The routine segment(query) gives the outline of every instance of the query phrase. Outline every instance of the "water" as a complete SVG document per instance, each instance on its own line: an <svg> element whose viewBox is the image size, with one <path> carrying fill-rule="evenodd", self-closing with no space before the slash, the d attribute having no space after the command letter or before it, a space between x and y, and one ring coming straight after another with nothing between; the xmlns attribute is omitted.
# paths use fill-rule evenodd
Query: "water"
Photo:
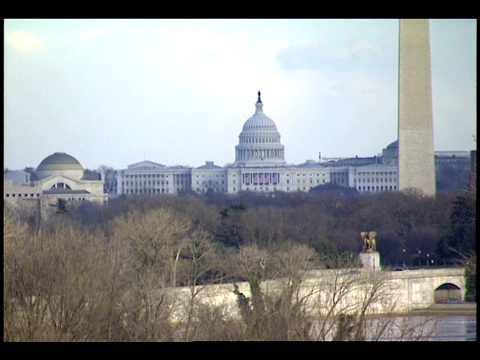
<svg viewBox="0 0 480 360"><path fill-rule="evenodd" d="M477 341L477 320L476 315L439 315L431 316L417 315L419 316L401 317L394 318L394 322L398 324L398 328L407 329L407 324L411 326L413 332L408 336L404 336L402 340L411 341ZM398 333L393 332L389 334L385 334L379 339L385 341L398 340Z"/></svg>
<svg viewBox="0 0 480 360"><path fill-rule="evenodd" d="M477 321L476 314L470 315L423 315L387 316L375 317L367 319L365 333L366 337L365 341L403 341L460 342L475 342L477 339ZM314 338L323 339L331 341L336 333L337 329L328 322L324 328L325 323L316 323L313 328L312 334Z"/></svg>
<svg viewBox="0 0 480 360"><path fill-rule="evenodd" d="M439 317L434 334L425 338L425 340L442 341L477 341L477 322L476 315L450 315Z"/></svg>

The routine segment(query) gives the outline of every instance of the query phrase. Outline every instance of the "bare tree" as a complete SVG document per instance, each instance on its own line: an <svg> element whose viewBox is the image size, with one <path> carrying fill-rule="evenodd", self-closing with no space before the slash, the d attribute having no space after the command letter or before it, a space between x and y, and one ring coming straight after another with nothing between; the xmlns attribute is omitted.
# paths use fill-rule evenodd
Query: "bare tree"
<svg viewBox="0 0 480 360"><path fill-rule="evenodd" d="M311 325L306 306L309 298L313 296L313 292L302 292L302 285L306 272L319 264L317 256L313 249L299 245L292 245L271 254L254 246L243 247L239 254L238 270L248 281L250 288L250 297L243 294L234 284L234 292L237 297L238 306L245 328L245 339L252 340L266 340L275 341L308 340ZM268 280L267 276L275 278L275 281Z"/></svg>
<svg viewBox="0 0 480 360"><path fill-rule="evenodd" d="M112 226L112 230L118 241L124 241L130 244L132 250L135 254L135 263L131 265L141 274L151 272L162 275L169 286L176 286L178 266L180 259L180 255L186 244L192 224L186 219L165 208L160 208L144 212L134 210L126 216L121 216L114 219Z"/></svg>
<svg viewBox="0 0 480 360"><path fill-rule="evenodd" d="M117 247L121 248L122 243L128 244L125 265L130 274L130 289L124 294L122 305L125 310L125 326L129 332L128 337L136 340L145 341L172 340L174 331L170 325L171 307L171 301L166 291L171 286L175 287L178 281L177 274L181 260L181 255L187 245L191 223L186 219L165 208L158 208L144 212L136 210L125 216L116 217L111 225L112 236Z"/></svg>
<svg viewBox="0 0 480 360"><path fill-rule="evenodd" d="M116 179L116 171L112 167L105 165L99 165L98 170L101 174L102 178L104 181L104 191L109 194L116 193L116 186L117 188Z"/></svg>
<svg viewBox="0 0 480 360"><path fill-rule="evenodd" d="M107 321L107 309L109 305L104 297L103 286L103 250L99 245L98 238L65 225L59 226L53 231L42 228L35 232L27 231L24 225L12 222L7 216L3 218L6 229L4 235L5 248L4 275L4 313L5 319L4 328L6 336L12 341L93 341L102 339L104 326Z"/></svg>

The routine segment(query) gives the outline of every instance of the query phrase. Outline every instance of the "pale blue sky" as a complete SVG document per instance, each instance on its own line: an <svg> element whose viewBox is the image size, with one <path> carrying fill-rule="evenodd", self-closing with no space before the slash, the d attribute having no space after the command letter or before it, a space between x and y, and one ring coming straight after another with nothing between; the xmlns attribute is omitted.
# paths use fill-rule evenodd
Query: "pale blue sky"
<svg viewBox="0 0 480 360"><path fill-rule="evenodd" d="M235 147L244 122L254 114L258 89L262 92L265 114L274 120L281 135L287 163L302 163L309 159L318 159L319 152L326 157L372 156L397 139L398 19L353 20L303 19L228 20L112 19L24 20L4 19L4 168L21 169L27 166L36 167L46 157L55 152L65 152L77 158L84 167L92 169L105 165L120 169L145 159L167 165L201 166L208 160L222 166L235 160ZM435 151L467 151L476 149L476 19L431 19L430 27Z"/></svg>

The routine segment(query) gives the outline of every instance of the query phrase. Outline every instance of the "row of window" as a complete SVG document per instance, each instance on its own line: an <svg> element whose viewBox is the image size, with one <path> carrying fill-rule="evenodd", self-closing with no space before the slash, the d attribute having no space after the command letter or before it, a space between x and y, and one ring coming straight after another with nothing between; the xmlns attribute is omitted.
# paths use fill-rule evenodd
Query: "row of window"
<svg viewBox="0 0 480 360"><path fill-rule="evenodd" d="M277 191L277 188L275 187L271 188L267 187L264 188L260 186L259 188L255 187L252 188L248 187L245 188L246 191L253 191L258 192L256 191L264 192ZM307 187L303 187L303 191L307 191ZM286 191L289 192L290 190L289 186L288 188L287 186ZM295 189L292 190L295 191L300 190L300 188L299 188ZM308 187L308 190L312 188L310 187ZM235 192L235 189L234 190Z"/></svg>
<svg viewBox="0 0 480 360"><path fill-rule="evenodd" d="M136 175L130 174L126 174L125 177L126 179L130 179L145 178L143 179L150 178L167 178L170 176L167 174L134 174ZM190 178L190 174L172 174L173 176L183 178Z"/></svg>
<svg viewBox="0 0 480 360"><path fill-rule="evenodd" d="M155 188L153 189L125 189L125 193L128 194L160 194L169 193L168 189L165 190L164 188L158 189L159 188Z"/></svg>
<svg viewBox="0 0 480 360"><path fill-rule="evenodd" d="M157 180L156 184L155 185L155 181L145 181L144 180L143 185L141 181L140 182L134 181L130 181L122 182L122 186L133 186L137 187L140 186L147 187L145 186L165 185L169 185L169 181L167 180L168 181L161 180L163 181Z"/></svg>
<svg viewBox="0 0 480 360"><path fill-rule="evenodd" d="M138 174L132 175L126 174L125 177L126 179L139 178L162 178L167 177L168 179L168 175L160 174L150 174L136 175ZM183 174L182 175L183 177Z"/></svg>
<svg viewBox="0 0 480 360"><path fill-rule="evenodd" d="M40 193L33 194L23 194L23 197L19 192L18 197L32 198L36 197L40 197ZM85 198L79 197L78 199L71 197L73 198L67 198L67 201L77 201L75 200L81 201L85 201ZM8 194L7 192L6 197L16 197L17 194Z"/></svg>
<svg viewBox="0 0 480 360"><path fill-rule="evenodd" d="M268 184L276 185L280 183L280 174L278 173L244 173L243 176L243 184L248 185L252 184L253 185L270 185Z"/></svg>
<svg viewBox="0 0 480 360"><path fill-rule="evenodd" d="M309 179L309 183L312 184L313 184L313 179ZM320 179L316 179L316 183L319 184L320 184ZM306 179L302 180L302 183L305 184L306 180L304 180ZM288 184L291 182L288 180L285 182ZM323 178L322 181L323 185L325 182L325 181ZM297 180L297 183L300 184L300 180Z"/></svg>
<svg viewBox="0 0 480 360"><path fill-rule="evenodd" d="M357 190L362 192L365 191L395 191L397 190L397 186L396 185L392 186L393 185L387 186L380 186L376 185L378 186L359 186L358 185Z"/></svg>
<svg viewBox="0 0 480 360"><path fill-rule="evenodd" d="M308 174L311 178L313 175L313 173L308 173ZM304 173L301 175L305 177L306 175L306 173ZM316 173L316 176L320 176L320 173ZM300 175L300 173L297 173L297 177L301 176ZM321 173L322 176L325 176L325 173ZM335 177L335 173L331 173L334 175ZM286 175L289 176L289 174Z"/></svg>
<svg viewBox="0 0 480 360"><path fill-rule="evenodd" d="M244 149L242 150L236 150L236 159L263 159L261 160L268 159L284 159L284 149Z"/></svg>
<svg viewBox="0 0 480 360"><path fill-rule="evenodd" d="M259 189L257 190L257 187L255 187L252 189L248 187L247 186L246 191L252 191L252 190L256 192L257 191L262 191L261 192L265 191L266 192L275 191L277 190L276 187L271 188L267 187L263 188L264 187L259 187ZM288 189L287 187L287 191L289 191Z"/></svg>
<svg viewBox="0 0 480 360"><path fill-rule="evenodd" d="M200 183L201 182L197 180L196 183L196 185L199 185ZM221 182L222 186L224 184L224 180L222 180ZM219 183L219 181L216 181L215 184L218 185ZM212 180L209 180L209 183L212 183ZM233 182L235 185L235 180ZM202 183L205 183L203 180Z"/></svg>
<svg viewBox="0 0 480 360"><path fill-rule="evenodd" d="M268 137L266 138L242 138L240 139L240 143L279 143L279 139L277 138Z"/></svg>
<svg viewBox="0 0 480 360"><path fill-rule="evenodd" d="M396 175L396 171L379 171L381 172L373 171L368 171L366 172L358 172L357 175L359 177L364 176L362 177L369 176L388 175Z"/></svg>
<svg viewBox="0 0 480 360"><path fill-rule="evenodd" d="M275 130L275 127L271 125L251 125L247 127L249 128L247 129L264 129Z"/></svg>
<svg viewBox="0 0 480 360"><path fill-rule="evenodd" d="M23 194L23 197L27 197L25 198L32 197L40 197L40 193L35 193L37 194L32 193L30 194ZM16 194L14 193L10 194L8 193L7 192L6 197L16 197L18 194L18 197L22 197L22 194L20 193Z"/></svg>
<svg viewBox="0 0 480 360"><path fill-rule="evenodd" d="M375 178L369 179L371 178L363 179L359 178L358 181L358 183L362 183L362 182L366 183L375 182L384 182L385 179L385 182L397 182L396 177L391 178L391 177L387 178Z"/></svg>
<svg viewBox="0 0 480 360"><path fill-rule="evenodd" d="M205 174L200 175L203 177L201 178L205 177ZM199 176L197 173L196 177L198 178ZM216 177L219 177L218 173L217 175L216 173ZM221 177L224 177L224 174L222 174ZM212 174L209 175L212 176ZM234 174L233 176L235 176Z"/></svg>

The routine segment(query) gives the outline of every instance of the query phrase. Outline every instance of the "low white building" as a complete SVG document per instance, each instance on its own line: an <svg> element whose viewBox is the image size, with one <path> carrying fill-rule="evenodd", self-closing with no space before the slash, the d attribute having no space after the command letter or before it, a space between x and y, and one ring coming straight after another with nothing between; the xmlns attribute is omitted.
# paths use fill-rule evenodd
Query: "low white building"
<svg viewBox="0 0 480 360"><path fill-rule="evenodd" d="M142 195L157 194L170 194L175 195L181 192L189 191L191 187L191 168L186 166L174 166L168 167L164 165L150 161L144 161L127 166L128 169L117 171L117 194L124 194L129 195L138 194Z"/></svg>
<svg viewBox="0 0 480 360"><path fill-rule="evenodd" d="M398 167L394 165L377 165L368 165L356 168L354 175L354 186L359 193L371 192L398 191Z"/></svg>

